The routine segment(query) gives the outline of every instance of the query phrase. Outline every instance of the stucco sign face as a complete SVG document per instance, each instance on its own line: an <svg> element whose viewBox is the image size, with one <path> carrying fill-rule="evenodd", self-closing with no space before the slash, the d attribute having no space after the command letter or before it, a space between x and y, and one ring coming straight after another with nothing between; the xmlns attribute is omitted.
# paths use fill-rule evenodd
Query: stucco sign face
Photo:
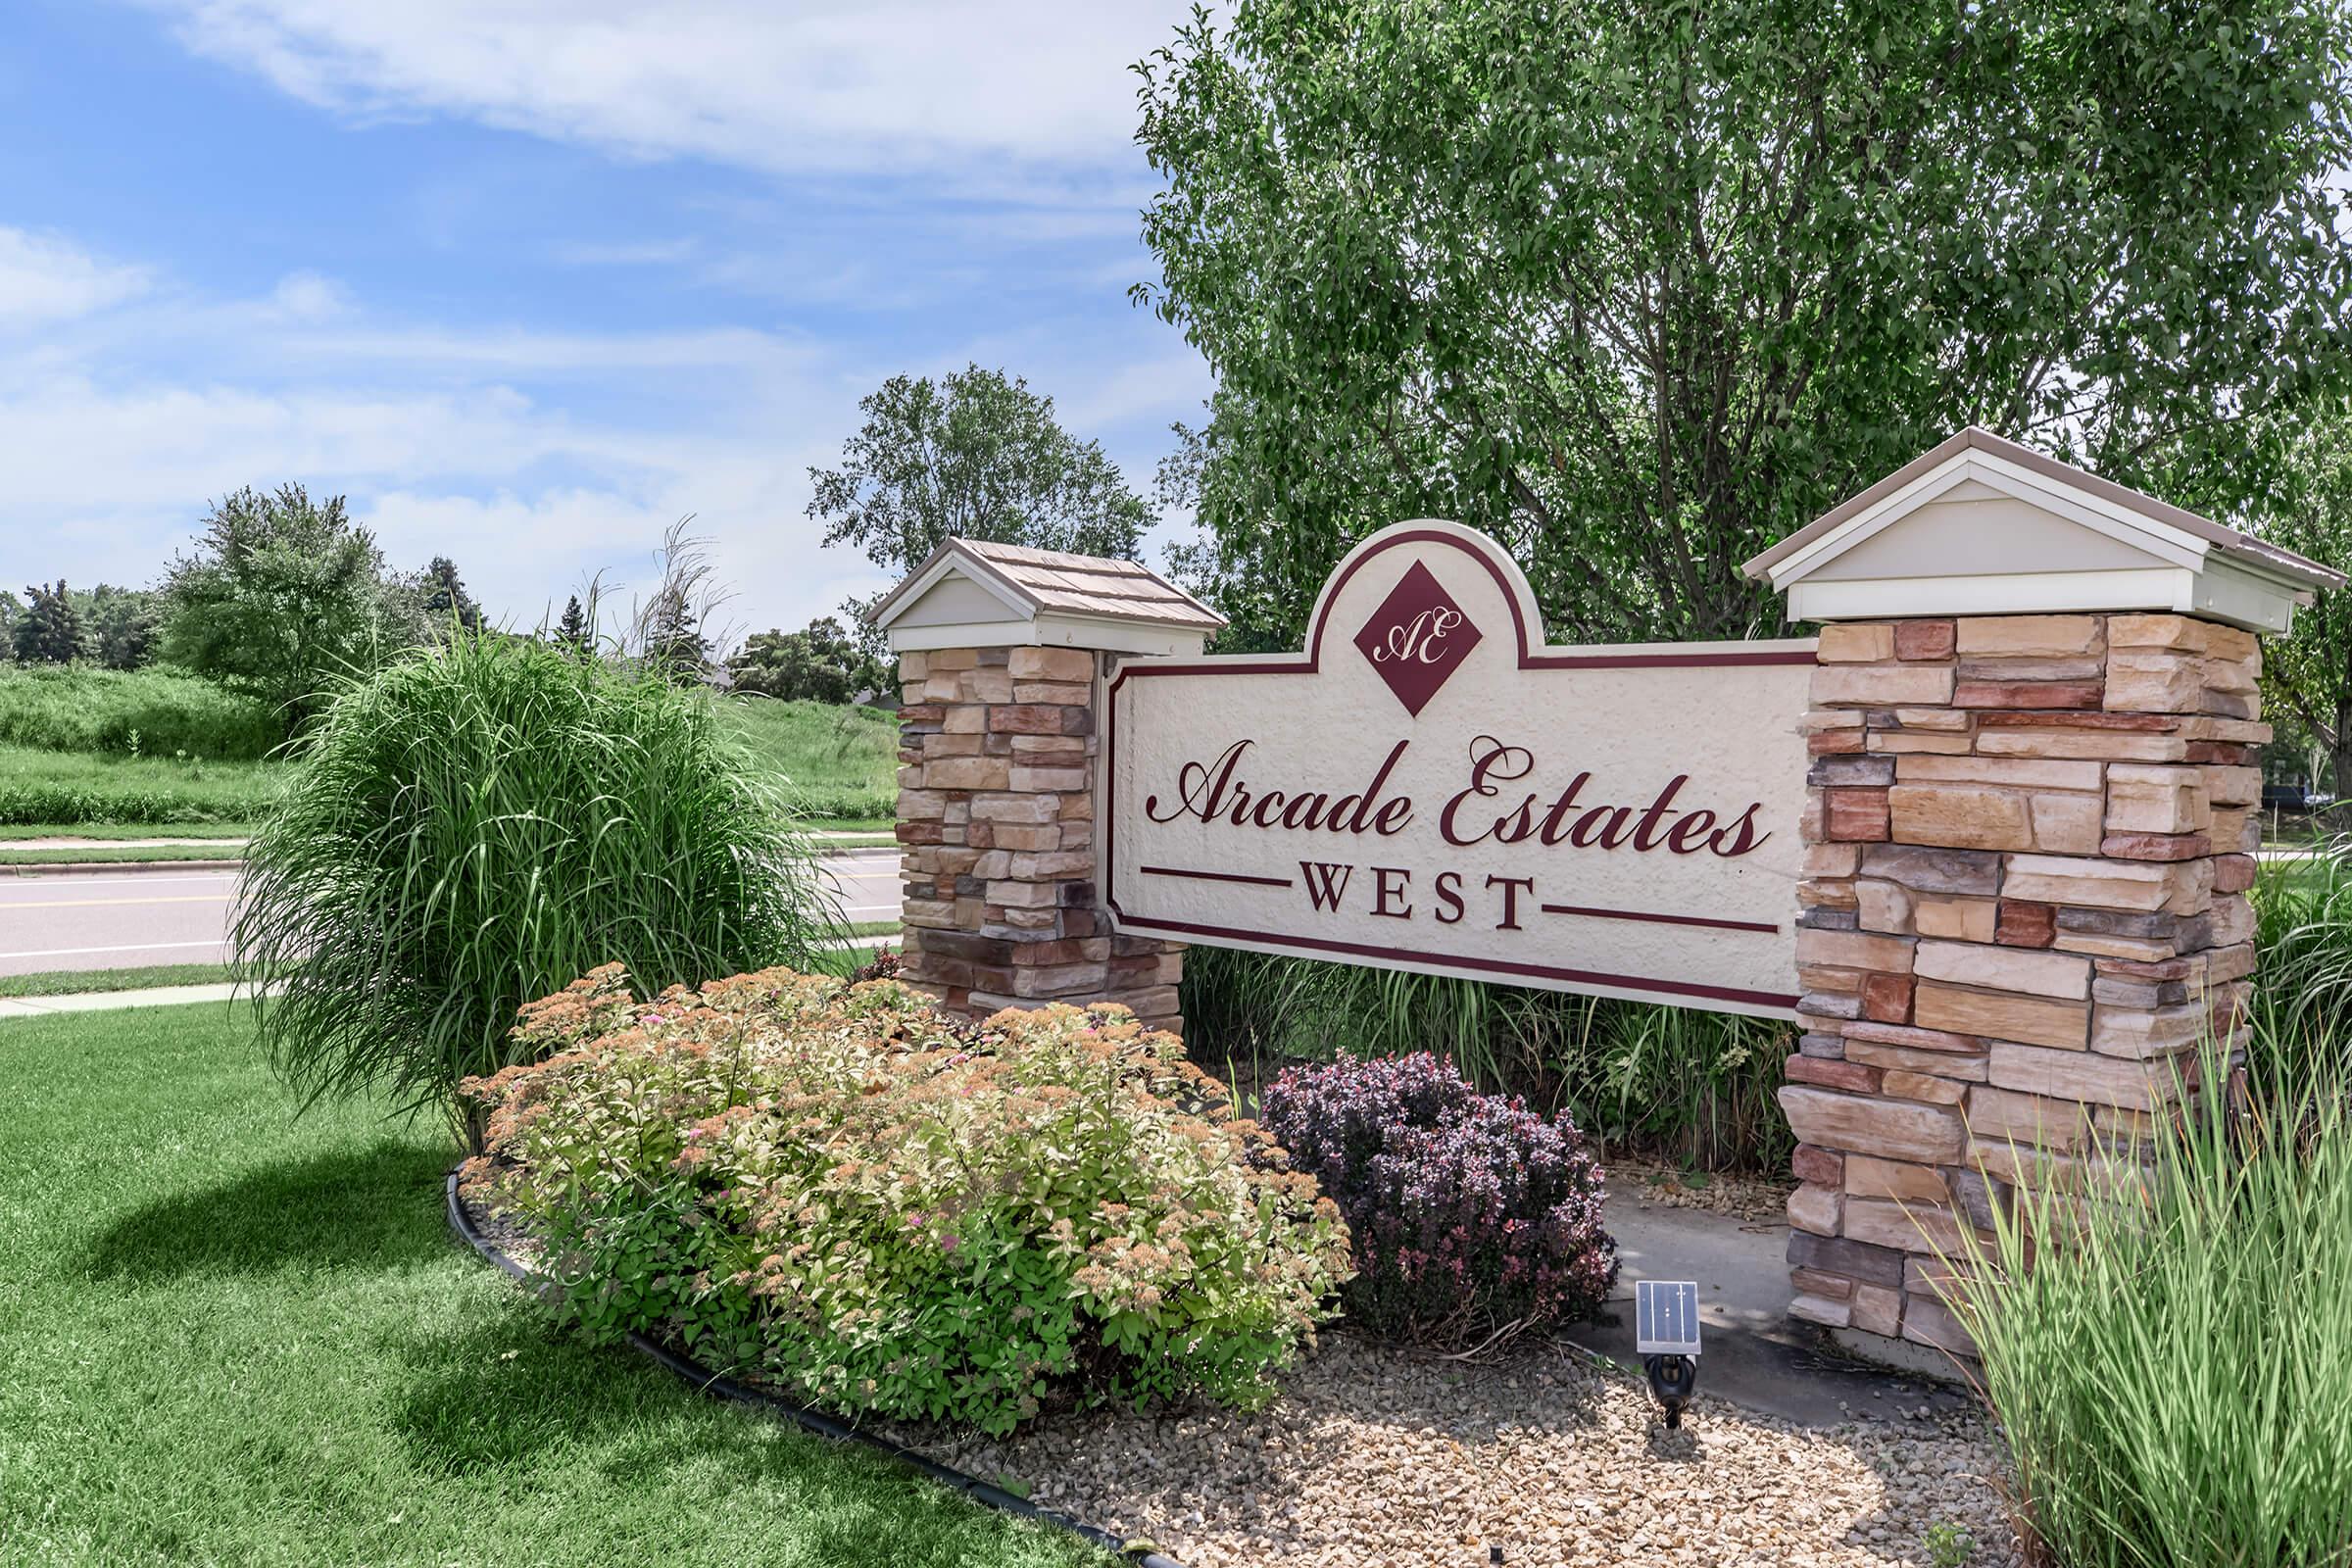
<svg viewBox="0 0 2352 1568"><path fill-rule="evenodd" d="M1488 538L1455 524L1421 521L1387 528L1348 556L1319 597L1302 654L1127 661L1109 683L1102 878L1117 928L1136 934L1746 1012L1785 1014L1795 1004L1792 929L1807 755L1799 729L1814 654L1811 641L1547 648L1525 578Z"/></svg>

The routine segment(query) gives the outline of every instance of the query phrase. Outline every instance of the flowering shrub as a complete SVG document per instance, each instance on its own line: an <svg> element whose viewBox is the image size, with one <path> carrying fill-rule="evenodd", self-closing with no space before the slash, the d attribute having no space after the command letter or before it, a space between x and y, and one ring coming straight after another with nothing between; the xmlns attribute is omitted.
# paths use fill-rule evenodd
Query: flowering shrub
<svg viewBox="0 0 2352 1568"><path fill-rule="evenodd" d="M1565 1115L1544 1120L1514 1099L1480 1095L1450 1066L1426 1054L1289 1069L1265 1092L1261 1119L1295 1172L1311 1176L1337 1202L1352 1237L1355 1276L1342 1298L1350 1319L1377 1332L1427 1342L1476 1344L1498 1332L1588 1316L1602 1302L1616 1275L1616 1247L1601 1227L1601 1172Z"/></svg>
<svg viewBox="0 0 2352 1568"><path fill-rule="evenodd" d="M512 1211L542 1235L563 1312L599 1339L641 1330L678 1344L708 1366L760 1377L847 1412L963 1421L1000 1434L1048 1403L1141 1402L1192 1393L1248 1405L1271 1393L1271 1377L1312 1334L1348 1265L1348 1232L1310 1180L1253 1159L1271 1146L1252 1123L1231 1119L1223 1088L1183 1060L1174 1036L1146 1032L1123 1007L1003 1012L979 1026L949 1019L895 981L855 984L773 969L635 1003L616 964L521 1010L517 1045L549 1058L466 1085L487 1113L488 1156L469 1171L477 1200Z"/></svg>

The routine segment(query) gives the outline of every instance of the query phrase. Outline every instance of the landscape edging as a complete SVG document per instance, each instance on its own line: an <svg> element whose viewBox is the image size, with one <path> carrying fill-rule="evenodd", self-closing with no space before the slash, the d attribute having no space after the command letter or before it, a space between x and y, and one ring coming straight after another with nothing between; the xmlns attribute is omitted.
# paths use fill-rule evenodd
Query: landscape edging
<svg viewBox="0 0 2352 1568"><path fill-rule="evenodd" d="M814 1408L797 1405L709 1370L642 1334L632 1332L627 1339L635 1349L707 1395L769 1410L819 1436L839 1442L854 1443L886 1455L986 1506L1073 1534L1093 1544L1129 1558L1140 1568L1185 1568L1179 1561L1155 1550L1131 1551L1119 1536L1047 1508L922 1454L844 1423ZM457 1170L450 1171L445 1184L448 1215L452 1228L477 1254L527 1289L535 1289L534 1277L526 1267L481 1234L460 1199Z"/></svg>

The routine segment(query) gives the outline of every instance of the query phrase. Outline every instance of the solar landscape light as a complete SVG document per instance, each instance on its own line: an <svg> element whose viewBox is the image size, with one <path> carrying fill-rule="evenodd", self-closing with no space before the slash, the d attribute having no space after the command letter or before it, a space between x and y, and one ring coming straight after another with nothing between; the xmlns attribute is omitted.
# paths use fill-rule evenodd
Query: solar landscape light
<svg viewBox="0 0 2352 1568"><path fill-rule="evenodd" d="M1642 1360L1652 1393L1664 1408L1667 1428L1680 1428L1683 1409L1694 1393L1700 1338L1695 1282L1642 1280L1636 1282L1637 1349Z"/></svg>

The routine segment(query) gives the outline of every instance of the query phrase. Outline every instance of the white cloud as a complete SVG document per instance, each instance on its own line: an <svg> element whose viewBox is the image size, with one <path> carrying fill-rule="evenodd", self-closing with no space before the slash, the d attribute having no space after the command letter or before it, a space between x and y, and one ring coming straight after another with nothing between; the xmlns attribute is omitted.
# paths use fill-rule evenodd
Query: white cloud
<svg viewBox="0 0 2352 1568"><path fill-rule="evenodd" d="M339 282L313 271L301 270L285 275L271 294L270 306L283 319L308 322L323 320L345 314L351 305L348 293Z"/></svg>
<svg viewBox="0 0 2352 1568"><path fill-rule="evenodd" d="M144 269L110 265L60 239L0 224L0 332L80 317L135 296L147 288L149 280Z"/></svg>
<svg viewBox="0 0 2352 1568"><path fill-rule="evenodd" d="M1186 5L1123 0L145 0L168 15L190 49L255 73L303 100L345 115L443 114L643 157L693 156L759 170L824 172L976 172L1017 182L1022 169L1133 173L1136 80L1125 68L1167 39Z"/></svg>

